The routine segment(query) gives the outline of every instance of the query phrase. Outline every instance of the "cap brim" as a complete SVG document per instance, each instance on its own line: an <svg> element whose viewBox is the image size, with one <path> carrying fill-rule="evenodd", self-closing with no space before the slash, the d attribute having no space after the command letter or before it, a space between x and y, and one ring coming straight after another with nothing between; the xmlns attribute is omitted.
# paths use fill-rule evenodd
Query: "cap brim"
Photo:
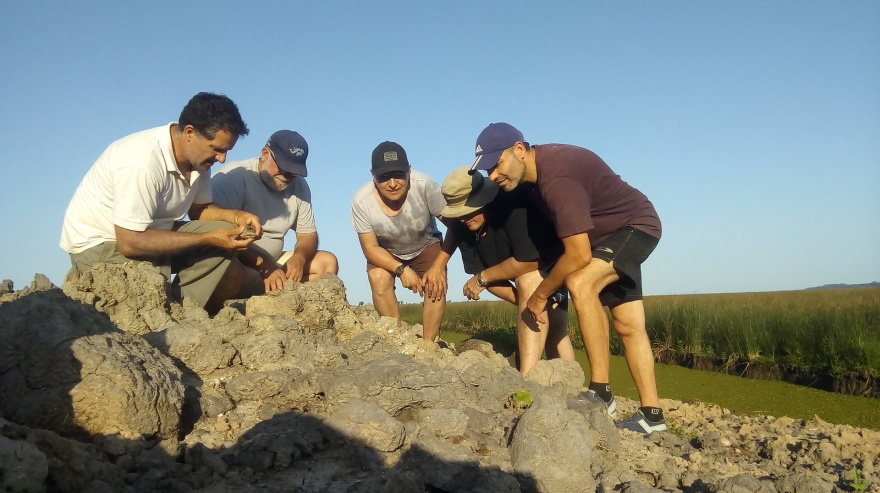
<svg viewBox="0 0 880 493"><path fill-rule="evenodd" d="M391 163L372 168L373 175L378 176L391 172L407 172L410 170L410 166L406 164L396 163Z"/></svg>
<svg viewBox="0 0 880 493"><path fill-rule="evenodd" d="M493 168L497 163L501 155L504 151L504 148L502 150L487 152L477 156L468 172L469 174L473 174L479 170L487 170Z"/></svg>
<svg viewBox="0 0 880 493"><path fill-rule="evenodd" d="M280 169L286 172L303 177L307 177L307 169L305 163L296 163L279 159L278 160L276 156L275 162Z"/></svg>

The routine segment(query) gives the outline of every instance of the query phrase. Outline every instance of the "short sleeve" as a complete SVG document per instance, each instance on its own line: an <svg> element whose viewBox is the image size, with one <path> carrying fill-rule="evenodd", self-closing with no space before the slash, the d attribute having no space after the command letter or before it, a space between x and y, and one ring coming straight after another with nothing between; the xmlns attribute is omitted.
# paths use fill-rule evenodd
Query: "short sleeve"
<svg viewBox="0 0 880 493"><path fill-rule="evenodd" d="M294 227L295 232L300 234L317 232L316 226L311 203L311 197L310 188L305 180L301 178L297 178L296 189L294 194L297 201L298 199L297 218Z"/></svg>
<svg viewBox="0 0 880 493"><path fill-rule="evenodd" d="M200 173L193 184L193 204L207 204L212 203L213 200L210 182L210 174L206 172L207 173Z"/></svg>
<svg viewBox="0 0 880 493"><path fill-rule="evenodd" d="M440 187L434 180L429 177L426 177L425 182L425 195L426 203L431 214L436 217L440 215L441 211L445 208L447 204Z"/></svg>
<svg viewBox="0 0 880 493"><path fill-rule="evenodd" d="M360 189L353 198L352 201L352 210L351 223L356 232L360 234L363 233L373 232L373 227L369 218L369 212L363 203L363 195Z"/></svg>

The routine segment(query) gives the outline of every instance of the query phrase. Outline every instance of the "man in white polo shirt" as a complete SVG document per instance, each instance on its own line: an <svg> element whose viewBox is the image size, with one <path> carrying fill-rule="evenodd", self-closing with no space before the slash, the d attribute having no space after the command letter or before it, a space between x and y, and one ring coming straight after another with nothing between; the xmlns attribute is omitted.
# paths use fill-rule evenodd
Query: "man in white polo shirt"
<svg viewBox="0 0 880 493"><path fill-rule="evenodd" d="M131 134L111 144L95 162L78 187L65 213L60 246L70 254L72 266L65 280L74 280L99 262L120 263L131 260L149 261L161 268L166 276L176 273L175 285L179 286L181 295L212 312L216 312L225 300L237 295L243 278L243 267L235 258L237 251L245 249L262 231L259 218L251 213L221 208L212 203L209 169L216 161L224 162L227 153L248 130L235 104L226 96L200 92L186 104L177 122ZM187 214L194 221L182 222Z"/></svg>
<svg viewBox="0 0 880 493"><path fill-rule="evenodd" d="M280 130L272 134L262 149L259 157L225 164L211 178L212 193L215 203L225 208L245 210L258 216L262 219L263 235L237 257L246 266L244 287L239 297L248 297L282 288L286 280L305 282L322 278L328 273L338 274L338 260L331 252L318 250L318 235L312 208L310 189L305 179L307 175L306 161L309 153L308 143L297 131ZM284 237L291 230L295 231L296 239L294 247L284 252Z"/></svg>

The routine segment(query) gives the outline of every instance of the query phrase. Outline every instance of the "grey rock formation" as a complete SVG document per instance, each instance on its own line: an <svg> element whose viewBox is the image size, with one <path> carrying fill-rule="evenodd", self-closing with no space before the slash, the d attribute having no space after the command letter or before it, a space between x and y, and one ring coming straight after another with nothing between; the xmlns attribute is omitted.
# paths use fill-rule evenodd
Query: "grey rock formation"
<svg viewBox="0 0 880 493"><path fill-rule="evenodd" d="M616 429L603 408L579 398L585 378L579 366L561 361L541 361L525 379L486 342L472 340L458 346L421 340L421 327L378 316L369 305L353 307L346 302L342 282L334 276L308 284L287 283L282 291L230 304L211 319L201 308L171 302L162 274L146 265L101 266L61 291L39 276L29 288L11 293L12 285L0 285L0 481L5 491L219 491L560 492L753 491L803 493L852 490L851 472L858 469L868 492L880 492L880 432L810 420L739 415L713 405L663 400L661 404L674 432L644 436ZM621 416L633 411L638 404L618 396ZM534 398L532 405L512 397L522 391Z"/></svg>
<svg viewBox="0 0 880 493"><path fill-rule="evenodd" d="M67 435L118 434L132 438L143 435L177 437L184 391L180 373L170 359L141 339L119 330L105 317L90 307L74 301L57 289L33 292L27 296L0 305L0 340L0 410L6 418L21 424L53 430Z"/></svg>

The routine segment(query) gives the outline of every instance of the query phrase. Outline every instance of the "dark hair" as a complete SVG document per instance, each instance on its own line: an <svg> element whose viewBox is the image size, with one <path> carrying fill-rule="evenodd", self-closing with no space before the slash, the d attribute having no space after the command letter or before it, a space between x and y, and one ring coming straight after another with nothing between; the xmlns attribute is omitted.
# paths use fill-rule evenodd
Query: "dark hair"
<svg viewBox="0 0 880 493"><path fill-rule="evenodd" d="M226 96L207 92L200 92L191 98L180 114L178 123L181 130L188 125L192 125L198 133L209 139L213 139L219 129L223 129L238 137L249 134L249 130L242 119L238 109L234 102Z"/></svg>

